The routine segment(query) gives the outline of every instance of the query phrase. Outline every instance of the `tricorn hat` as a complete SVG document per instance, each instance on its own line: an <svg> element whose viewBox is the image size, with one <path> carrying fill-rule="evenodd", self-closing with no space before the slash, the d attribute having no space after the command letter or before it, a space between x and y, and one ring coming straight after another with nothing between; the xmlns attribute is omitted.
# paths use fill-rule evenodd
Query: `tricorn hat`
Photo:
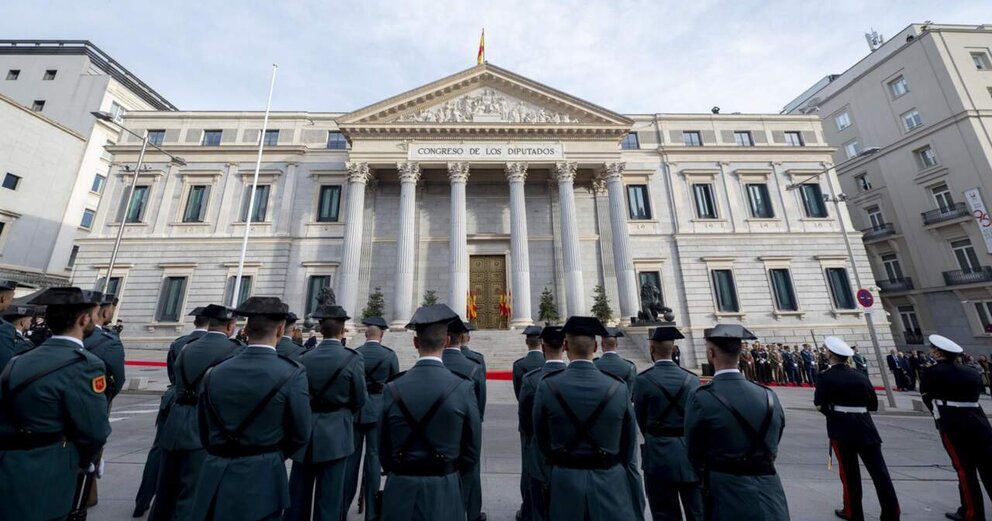
<svg viewBox="0 0 992 521"><path fill-rule="evenodd" d="M101 302L101 306L118 305L119 300L114 294L110 293L104 293Z"/></svg>
<svg viewBox="0 0 992 521"><path fill-rule="evenodd" d="M954 354L959 354L964 351L962 347L955 342L941 335L933 334L928 337L929 342L935 347L943 351Z"/></svg>
<svg viewBox="0 0 992 521"><path fill-rule="evenodd" d="M704 338L709 339L717 339L721 338L728 339L753 340L757 340L757 337L747 329L738 324L719 324L714 327L704 330Z"/></svg>
<svg viewBox="0 0 992 521"><path fill-rule="evenodd" d="M649 339L653 341L659 341L676 340L685 338L681 331L675 327L658 327L653 329Z"/></svg>
<svg viewBox="0 0 992 521"><path fill-rule="evenodd" d="M299 320L299 318L294 312L290 311L287 315L286 322L289 323L293 323Z"/></svg>
<svg viewBox="0 0 992 521"><path fill-rule="evenodd" d="M0 291L9 290L15 290L18 286L17 282L7 279L0 279Z"/></svg>
<svg viewBox="0 0 992 521"><path fill-rule="evenodd" d="M363 319L361 323L366 326L373 326L377 327L381 329L387 329L388 325L385 320L381 317L377 316L368 317Z"/></svg>
<svg viewBox="0 0 992 521"><path fill-rule="evenodd" d="M527 336L538 336L542 334L542 329L540 326L532 325L525 328L522 333Z"/></svg>
<svg viewBox="0 0 992 521"><path fill-rule="evenodd" d="M444 304L434 304L420 307L415 311L409 322L405 327L408 329L420 329L433 324L442 323L446 324L454 320L459 320L459 316L448 306Z"/></svg>
<svg viewBox="0 0 992 521"><path fill-rule="evenodd" d="M2 313L2 316L7 319L14 319L26 317L34 315L34 310L32 307L20 305L10 307Z"/></svg>
<svg viewBox="0 0 992 521"><path fill-rule="evenodd" d="M278 320L285 320L289 313L288 306L276 297L252 296L245 300L234 312L235 315L246 317L263 316Z"/></svg>
<svg viewBox="0 0 992 521"><path fill-rule="evenodd" d="M540 333L540 338L553 345L560 346L564 340L564 334L561 326L545 326Z"/></svg>
<svg viewBox="0 0 992 521"><path fill-rule="evenodd" d="M466 333L471 331L468 323L463 321L456 317L457 318L448 323L448 332L451 334L461 334Z"/></svg>
<svg viewBox="0 0 992 521"><path fill-rule="evenodd" d="M567 319L565 324L562 328L562 332L567 335L569 334L573 335L594 337L599 336L609 336L608 332L601 322L596 317L578 316L572 316Z"/></svg>
<svg viewBox="0 0 992 521"><path fill-rule="evenodd" d="M344 309L343 307L336 305L320 305L311 315L312 318L319 320L329 319L342 320L347 320L351 318Z"/></svg>
<svg viewBox="0 0 992 521"><path fill-rule="evenodd" d="M824 343L828 350L840 356L847 357L853 356L854 352L851 348L845 341L838 337L832 336L825 337Z"/></svg>
<svg viewBox="0 0 992 521"><path fill-rule="evenodd" d="M205 308L202 306L197 306L191 311L189 312L187 316L192 316L196 317L201 316Z"/></svg>
<svg viewBox="0 0 992 521"><path fill-rule="evenodd" d="M235 316L233 310L223 305L211 304L210 305L203 307L197 316L207 318L224 321L234 320Z"/></svg>
<svg viewBox="0 0 992 521"><path fill-rule="evenodd" d="M29 305L60 306L97 306L103 297L98 292L86 291L76 287L51 287L45 290L28 302Z"/></svg>
<svg viewBox="0 0 992 521"><path fill-rule="evenodd" d="M626 336L624 332L620 328L612 327L605 327L608 333L607 337L616 338L620 338Z"/></svg>

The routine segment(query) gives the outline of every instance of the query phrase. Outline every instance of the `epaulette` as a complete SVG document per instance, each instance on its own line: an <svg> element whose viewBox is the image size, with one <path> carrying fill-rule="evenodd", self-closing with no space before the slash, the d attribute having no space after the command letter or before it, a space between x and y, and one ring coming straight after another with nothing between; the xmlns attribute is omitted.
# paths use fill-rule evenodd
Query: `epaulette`
<svg viewBox="0 0 992 521"><path fill-rule="evenodd" d="M358 351L355 349L345 346L344 349L348 352L353 355L359 355Z"/></svg>
<svg viewBox="0 0 992 521"><path fill-rule="evenodd" d="M534 374L539 372L543 372L543 367L540 368L534 369L533 369L523 374L521 378L524 379Z"/></svg>
<svg viewBox="0 0 992 521"><path fill-rule="evenodd" d="M652 370L657 366L653 365L638 373L638 376L643 375L644 375Z"/></svg>
<svg viewBox="0 0 992 521"><path fill-rule="evenodd" d="M602 373L619 381L619 382L626 383L626 381L622 378L606 371L602 371Z"/></svg>
<svg viewBox="0 0 992 521"><path fill-rule="evenodd" d="M102 328L101 327L101 332L105 338L108 338L112 340L116 340L118 338L106 330Z"/></svg>
<svg viewBox="0 0 992 521"><path fill-rule="evenodd" d="M289 363L298 368L303 368L304 366L300 363L297 361L292 359L285 355L277 353L277 357Z"/></svg>
<svg viewBox="0 0 992 521"><path fill-rule="evenodd" d="M468 381L474 381L472 377L467 374L462 374L464 373L453 371L449 371L453 374Z"/></svg>
<svg viewBox="0 0 992 521"><path fill-rule="evenodd" d="M556 376L562 373L567 372L564 369L563 370L551 372L546 373L543 378L551 377L552 376Z"/></svg>
<svg viewBox="0 0 992 521"><path fill-rule="evenodd" d="M391 376L386 379L386 383L392 382L392 381L397 379L407 373L407 371L401 371Z"/></svg>
<svg viewBox="0 0 992 521"><path fill-rule="evenodd" d="M599 360L601 358L597 356L598 357L594 357L593 360L593 362L595 362Z"/></svg>
<svg viewBox="0 0 992 521"><path fill-rule="evenodd" d="M713 383L713 382L712 378L711 380L705 383L702 383L698 389L701 390L705 390L711 388Z"/></svg>
<svg viewBox="0 0 992 521"><path fill-rule="evenodd" d="M387 346L380 344L380 346L388 351L395 353L395 351L391 348Z"/></svg>
<svg viewBox="0 0 992 521"><path fill-rule="evenodd" d="M695 373L683 367L677 365L676 367L677 367L683 371L691 374L698 377Z"/></svg>

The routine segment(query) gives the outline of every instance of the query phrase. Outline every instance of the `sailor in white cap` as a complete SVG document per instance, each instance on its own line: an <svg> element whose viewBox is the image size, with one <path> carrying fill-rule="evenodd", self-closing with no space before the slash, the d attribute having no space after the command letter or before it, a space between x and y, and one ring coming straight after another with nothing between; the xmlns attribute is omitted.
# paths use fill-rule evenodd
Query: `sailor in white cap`
<svg viewBox="0 0 992 521"><path fill-rule="evenodd" d="M937 360L937 364L921 373L920 388L923 401L933 414L945 448L957 473L963 509L948 515L956 519L985 520L982 491L978 478L979 472L985 480L992 479L992 427L978 402L983 386L981 375L976 369L956 362L963 349L954 341L939 335L930 335L928 339L931 345L930 353ZM986 482L986 488L991 487L992 483Z"/></svg>
<svg viewBox="0 0 992 521"><path fill-rule="evenodd" d="M847 360L855 354L853 350L844 340L829 335L824 341L829 354L830 368L819 374L814 396L814 403L818 410L826 416L827 431L831 449L838 459L839 471L843 489L843 508L834 511L838 518L856 521L863 521L865 517L862 505L862 485L858 458L862 460L873 481L881 507L881 521L899 520L900 512L898 500L881 451L881 440L869 412L878 410L877 395L868 377L847 365Z"/></svg>

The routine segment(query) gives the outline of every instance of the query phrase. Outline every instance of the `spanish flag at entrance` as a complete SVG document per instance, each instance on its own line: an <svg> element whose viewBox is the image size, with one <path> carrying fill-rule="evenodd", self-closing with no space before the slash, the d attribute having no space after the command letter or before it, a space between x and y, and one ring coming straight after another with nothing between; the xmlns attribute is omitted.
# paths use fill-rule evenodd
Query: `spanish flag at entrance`
<svg viewBox="0 0 992 521"><path fill-rule="evenodd" d="M507 293L500 295L499 302L499 312L501 316L508 317L511 315L512 307L511 301L511 297L509 291Z"/></svg>
<svg viewBox="0 0 992 521"><path fill-rule="evenodd" d="M467 303L466 316L469 322L476 320L477 314L476 295L472 291L468 292Z"/></svg>
<svg viewBox="0 0 992 521"><path fill-rule="evenodd" d="M480 41L477 56L477 64L480 65L484 63L485 59L485 44L484 27L480 37Z"/></svg>

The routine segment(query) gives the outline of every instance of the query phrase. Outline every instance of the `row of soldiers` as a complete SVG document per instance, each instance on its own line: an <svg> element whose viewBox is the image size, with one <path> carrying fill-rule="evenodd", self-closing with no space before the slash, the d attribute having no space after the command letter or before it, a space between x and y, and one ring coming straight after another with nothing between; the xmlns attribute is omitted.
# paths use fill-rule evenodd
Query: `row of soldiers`
<svg viewBox="0 0 992 521"><path fill-rule="evenodd" d="M740 360L740 369L748 380L764 384L793 385L816 385L817 374L826 371L831 366L827 347L822 346L817 350L808 344L790 346L781 344L763 344L758 342L744 344ZM858 352L857 346L852 346L853 354L848 362L859 372L868 376L868 363L866 358Z"/></svg>

